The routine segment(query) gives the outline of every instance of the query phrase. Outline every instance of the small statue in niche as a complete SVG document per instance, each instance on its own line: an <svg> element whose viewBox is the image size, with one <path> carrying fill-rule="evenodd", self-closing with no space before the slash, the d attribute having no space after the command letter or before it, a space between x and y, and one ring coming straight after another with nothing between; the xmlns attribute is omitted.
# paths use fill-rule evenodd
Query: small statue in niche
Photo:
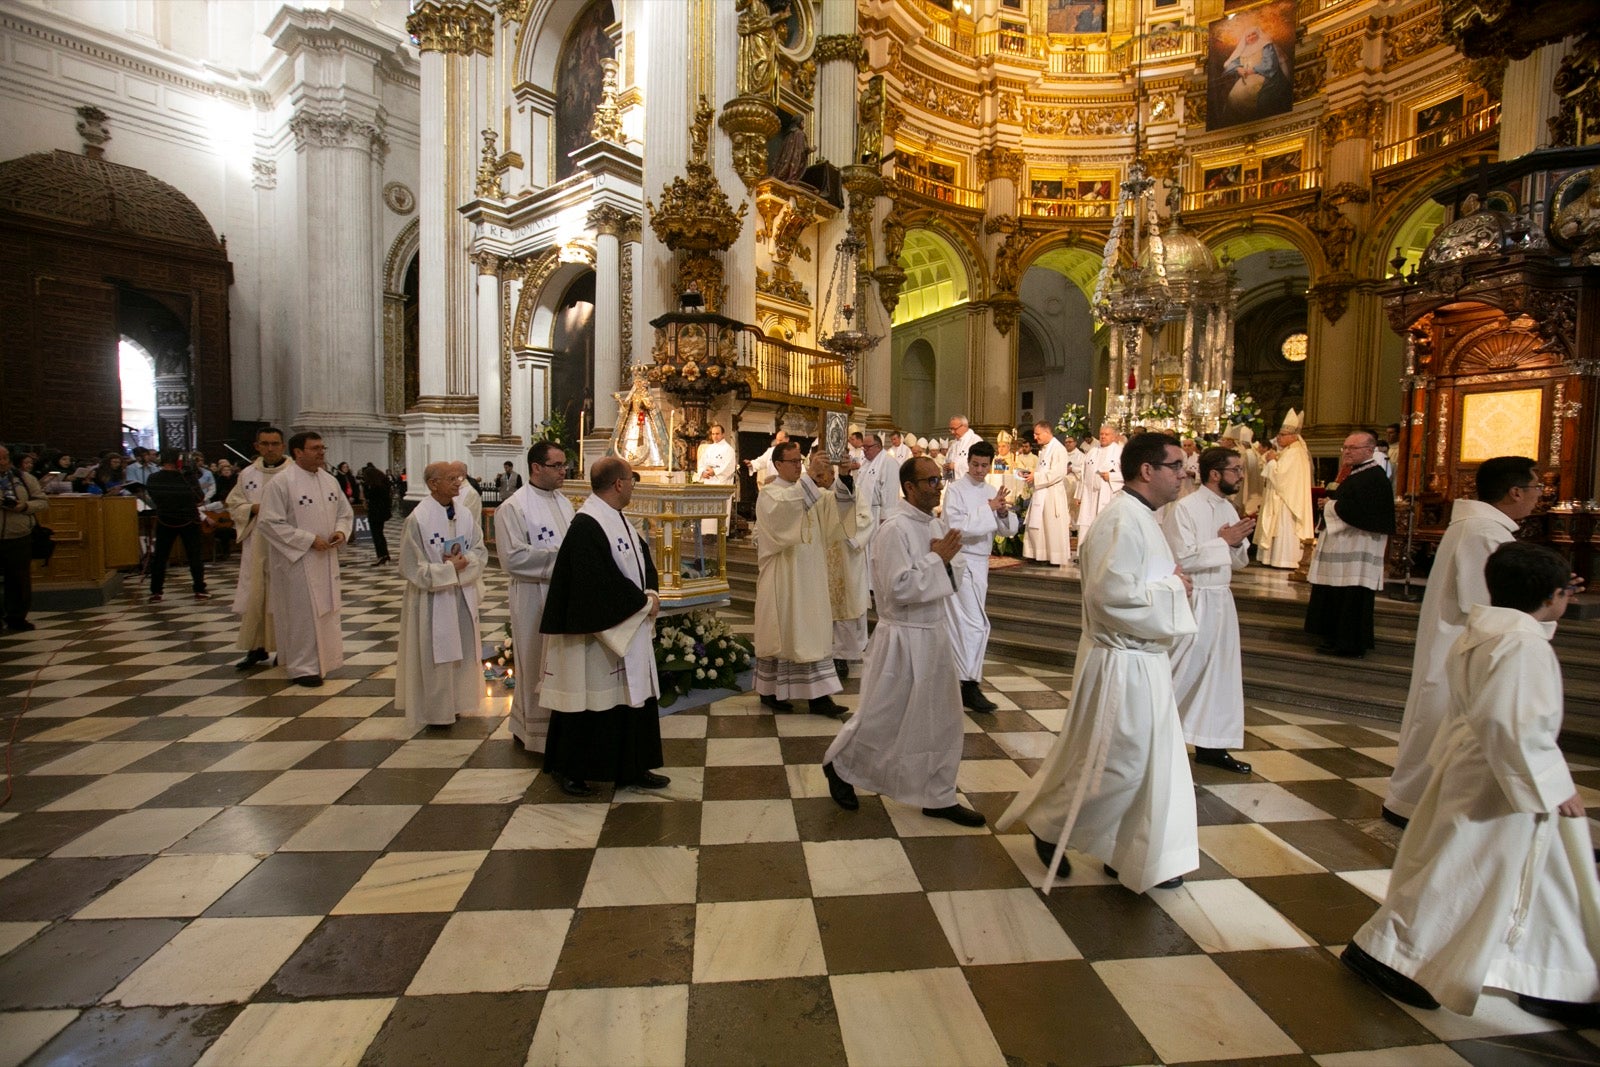
<svg viewBox="0 0 1600 1067"><path fill-rule="evenodd" d="M808 141L803 123L796 122L782 140L771 170L772 176L787 183L796 183L801 179L807 167L812 151Z"/></svg>
<svg viewBox="0 0 1600 1067"><path fill-rule="evenodd" d="M775 88L777 79L776 26L787 14L787 4L774 3L773 7L783 7L783 13L774 14L765 0L737 0L739 44L737 82L740 94L765 98L770 96Z"/></svg>

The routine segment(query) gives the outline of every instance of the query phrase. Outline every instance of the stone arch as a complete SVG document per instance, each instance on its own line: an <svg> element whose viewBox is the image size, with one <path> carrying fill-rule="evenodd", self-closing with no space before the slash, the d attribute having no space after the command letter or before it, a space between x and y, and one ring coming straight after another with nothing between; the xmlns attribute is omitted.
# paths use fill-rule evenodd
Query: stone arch
<svg viewBox="0 0 1600 1067"><path fill-rule="evenodd" d="M1359 274L1364 277L1383 278L1390 273L1389 257L1393 248L1420 209L1426 208L1432 202L1432 194L1447 184L1447 166L1441 165L1422 174L1391 195L1384 198L1384 204L1376 210L1368 229L1369 237L1358 251Z"/></svg>
<svg viewBox="0 0 1600 1067"><path fill-rule="evenodd" d="M907 212L905 223L907 233L918 229L928 231L943 240L954 251L964 270L969 300L983 299L988 293L990 284L986 259L974 236L963 228L954 224L945 216L929 208Z"/></svg>
<svg viewBox="0 0 1600 1067"><path fill-rule="evenodd" d="M902 371L899 377L901 395L895 409L900 422L913 428L913 432L926 433L935 423L938 376L937 355L929 341L920 337L908 346L902 359Z"/></svg>
<svg viewBox="0 0 1600 1067"><path fill-rule="evenodd" d="M407 300L406 286L407 274L420 248L420 234L419 219L414 216L400 231L391 243L385 258L382 277L383 325L383 379L381 393L384 413L397 416L404 412L406 396L407 333L406 324Z"/></svg>
<svg viewBox="0 0 1600 1067"><path fill-rule="evenodd" d="M962 248L945 233L933 227L908 228L897 264L906 272L895 311L901 325L975 299L971 270ZM936 293L946 287L947 294L928 297L922 295L932 291ZM930 300L937 306L927 307Z"/></svg>
<svg viewBox="0 0 1600 1067"><path fill-rule="evenodd" d="M1243 258L1239 253L1247 254L1279 248L1298 252L1306 263L1311 282L1315 283L1329 268L1318 238L1299 221L1286 216L1267 213L1258 215L1245 215L1227 220L1197 235L1216 256L1226 253L1233 259Z"/></svg>

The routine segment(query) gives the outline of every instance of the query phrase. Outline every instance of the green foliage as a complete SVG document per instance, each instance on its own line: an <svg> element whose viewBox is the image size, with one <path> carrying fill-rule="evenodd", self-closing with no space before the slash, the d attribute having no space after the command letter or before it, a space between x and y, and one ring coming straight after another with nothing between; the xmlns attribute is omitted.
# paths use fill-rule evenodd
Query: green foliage
<svg viewBox="0 0 1600 1067"><path fill-rule="evenodd" d="M731 689L737 687L736 676L753 665L753 647L749 641L736 635L710 610L700 610L681 615L657 618L653 643L661 689L660 702L666 705L693 689Z"/></svg>

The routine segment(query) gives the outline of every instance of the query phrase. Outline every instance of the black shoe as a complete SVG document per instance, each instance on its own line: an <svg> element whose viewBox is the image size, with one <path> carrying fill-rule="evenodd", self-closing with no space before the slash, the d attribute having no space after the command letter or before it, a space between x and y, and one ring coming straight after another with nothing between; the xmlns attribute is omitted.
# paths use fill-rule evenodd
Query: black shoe
<svg viewBox="0 0 1600 1067"><path fill-rule="evenodd" d="M315 688L320 687L324 684L323 679L320 675L312 675L298 677L291 680L293 684L308 688Z"/></svg>
<svg viewBox="0 0 1600 1067"><path fill-rule="evenodd" d="M771 709L778 712L789 712L793 710L793 706L791 702L784 700L779 700L776 696L763 694L760 697L760 704Z"/></svg>
<svg viewBox="0 0 1600 1067"><path fill-rule="evenodd" d="M984 814L957 804L940 808L922 808L923 816L948 820L962 826L977 827L985 825L986 819Z"/></svg>
<svg viewBox="0 0 1600 1067"><path fill-rule="evenodd" d="M1532 1015L1586 1028L1600 1024L1600 1003L1569 1002L1533 997L1526 994L1518 994L1518 1005L1525 1011Z"/></svg>
<svg viewBox="0 0 1600 1067"><path fill-rule="evenodd" d="M236 670L249 670L266 661L271 657L264 648L256 648L248 651L243 659L233 665Z"/></svg>
<svg viewBox="0 0 1600 1067"><path fill-rule="evenodd" d="M1180 875L1156 884L1155 888L1174 889L1182 886L1184 882L1183 876ZM1103 864L1103 870L1106 875L1114 879L1118 878L1118 872L1107 864Z"/></svg>
<svg viewBox="0 0 1600 1067"><path fill-rule="evenodd" d="M979 682L975 680L961 681L961 691L962 705L972 712L991 713L998 710L998 705L989 699L982 693Z"/></svg>
<svg viewBox="0 0 1600 1067"><path fill-rule="evenodd" d="M833 662L835 667L836 673L841 683L848 681L849 677L849 665L848 661L836 658Z"/></svg>
<svg viewBox="0 0 1600 1067"><path fill-rule="evenodd" d="M1381 810L1382 818L1390 824L1402 830L1406 829L1409 824L1409 818L1402 816L1385 806Z"/></svg>
<svg viewBox="0 0 1600 1067"><path fill-rule="evenodd" d="M808 702L810 714L837 719L841 718L847 710L844 706L838 704L829 696L810 698Z"/></svg>
<svg viewBox="0 0 1600 1067"><path fill-rule="evenodd" d="M826 762L821 766L827 780L831 797L843 810L854 811L859 809L859 801L852 784L842 779L834 768L831 762Z"/></svg>
<svg viewBox="0 0 1600 1067"><path fill-rule="evenodd" d="M582 780L559 775L553 775L560 790L565 795L575 797L590 797L596 795L596 790Z"/></svg>
<svg viewBox="0 0 1600 1067"><path fill-rule="evenodd" d="M1250 764L1239 760L1231 756L1226 750L1203 748L1197 746L1195 752L1195 764L1215 767L1239 774L1246 775L1250 774L1252 769Z"/></svg>
<svg viewBox="0 0 1600 1067"><path fill-rule="evenodd" d="M646 789L658 789L663 788L670 784L670 777L647 771L632 783L635 788Z"/></svg>
<svg viewBox="0 0 1600 1067"><path fill-rule="evenodd" d="M1054 857L1056 846L1032 834L1036 853L1048 872ZM1060 878L1068 877L1071 872L1071 864L1064 851L1055 869L1055 877Z"/></svg>
<svg viewBox="0 0 1600 1067"><path fill-rule="evenodd" d="M1383 993L1403 1003L1426 1010L1433 1010L1439 1007L1438 1001L1416 982L1374 958L1352 941L1346 947L1340 957L1344 965Z"/></svg>

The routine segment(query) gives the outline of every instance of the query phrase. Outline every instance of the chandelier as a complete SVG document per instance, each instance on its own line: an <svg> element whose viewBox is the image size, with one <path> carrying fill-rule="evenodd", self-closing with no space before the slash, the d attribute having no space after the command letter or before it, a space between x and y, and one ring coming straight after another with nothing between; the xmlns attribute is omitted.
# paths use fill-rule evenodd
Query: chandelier
<svg viewBox="0 0 1600 1067"><path fill-rule="evenodd" d="M877 344L881 336L871 331L868 282L870 275L862 263L866 245L851 222L837 247L820 320L819 343L825 349L840 357L844 364L846 383L845 405L851 405L855 367L860 355Z"/></svg>

